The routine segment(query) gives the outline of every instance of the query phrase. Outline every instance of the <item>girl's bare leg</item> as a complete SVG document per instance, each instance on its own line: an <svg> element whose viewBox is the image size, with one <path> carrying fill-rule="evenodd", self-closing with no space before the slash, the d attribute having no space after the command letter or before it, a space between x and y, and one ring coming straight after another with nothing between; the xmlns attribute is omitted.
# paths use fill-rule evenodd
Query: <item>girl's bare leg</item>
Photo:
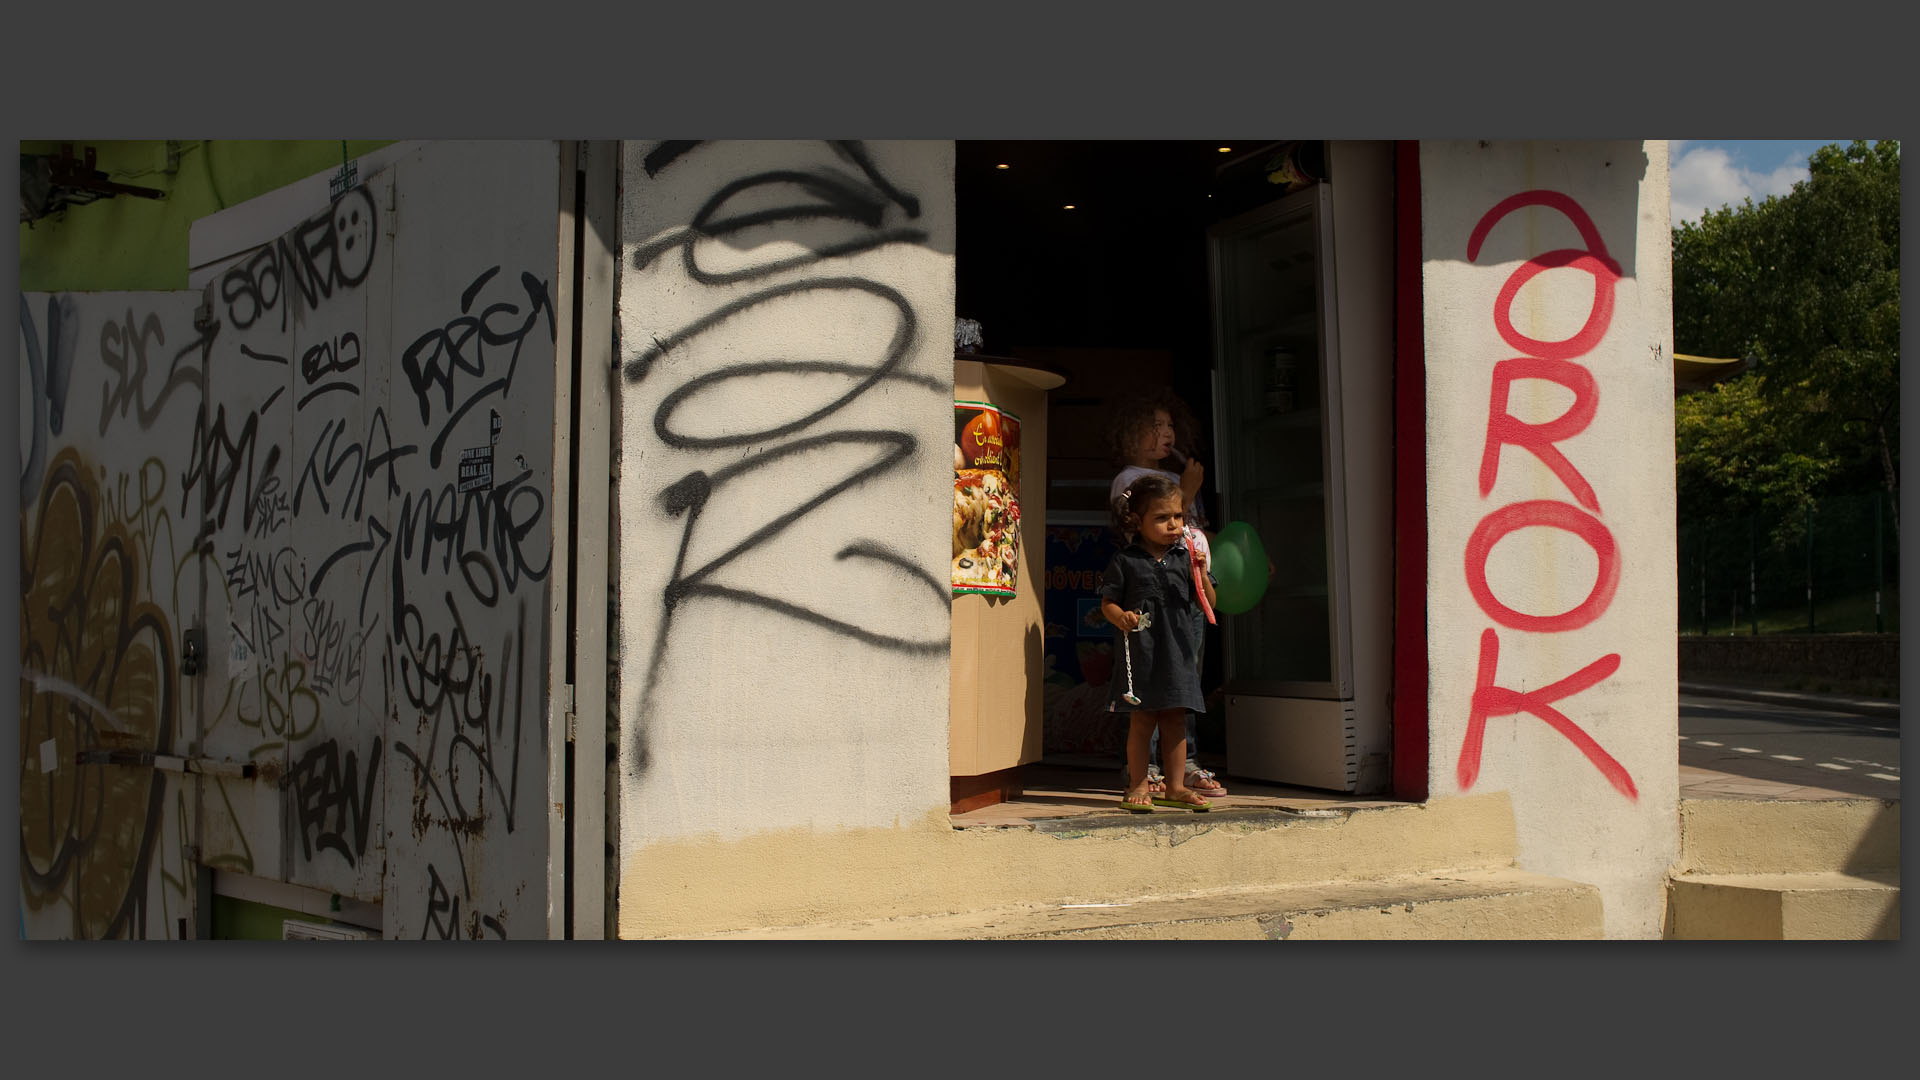
<svg viewBox="0 0 1920 1080"><path fill-rule="evenodd" d="M1177 797L1179 793L1186 790L1184 783L1185 743L1184 714L1178 710L1166 710L1155 714L1154 718L1159 730L1162 772L1167 779L1168 795Z"/></svg>
<svg viewBox="0 0 1920 1080"><path fill-rule="evenodd" d="M1138 804L1149 802L1147 773L1150 743L1159 713L1153 713L1137 711L1129 714L1129 726L1127 748L1129 783L1125 801Z"/></svg>
<svg viewBox="0 0 1920 1080"><path fill-rule="evenodd" d="M1167 788L1165 798L1189 803L1201 801L1201 797L1192 793L1185 783L1186 749L1185 724L1185 711L1180 709L1170 709L1154 714L1159 732L1163 774Z"/></svg>

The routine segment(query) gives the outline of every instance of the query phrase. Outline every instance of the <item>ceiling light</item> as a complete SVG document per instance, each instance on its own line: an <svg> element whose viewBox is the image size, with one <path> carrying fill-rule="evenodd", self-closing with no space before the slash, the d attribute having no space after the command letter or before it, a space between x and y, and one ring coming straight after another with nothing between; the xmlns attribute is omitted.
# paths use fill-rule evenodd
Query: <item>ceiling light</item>
<svg viewBox="0 0 1920 1080"><path fill-rule="evenodd" d="M1005 163L1001 163L996 165L996 169L1002 170L1006 170L1010 168L1010 165Z"/></svg>
<svg viewBox="0 0 1920 1080"><path fill-rule="evenodd" d="M1229 146L1218 146L1218 152L1223 153L1229 153L1233 149Z"/></svg>
<svg viewBox="0 0 1920 1080"><path fill-rule="evenodd" d="M1067 210L1072 210L1076 208L1075 204L1066 204L1063 208Z"/></svg>

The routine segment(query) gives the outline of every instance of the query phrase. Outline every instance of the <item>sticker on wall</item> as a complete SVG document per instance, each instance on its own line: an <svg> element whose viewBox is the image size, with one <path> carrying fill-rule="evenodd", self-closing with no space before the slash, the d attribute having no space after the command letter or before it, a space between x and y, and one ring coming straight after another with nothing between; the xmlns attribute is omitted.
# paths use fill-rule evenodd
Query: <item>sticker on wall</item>
<svg viewBox="0 0 1920 1080"><path fill-rule="evenodd" d="M227 659L227 680L233 683L251 675L254 669L253 658L254 654L249 645L239 634L235 633L230 642Z"/></svg>
<svg viewBox="0 0 1920 1080"><path fill-rule="evenodd" d="M493 488L493 445L462 450L458 465L457 492L487 491Z"/></svg>
<svg viewBox="0 0 1920 1080"><path fill-rule="evenodd" d="M952 582L952 592L1014 597L1021 531L1019 504L1020 464L1020 422L1016 416L987 403L955 402L955 465Z"/></svg>

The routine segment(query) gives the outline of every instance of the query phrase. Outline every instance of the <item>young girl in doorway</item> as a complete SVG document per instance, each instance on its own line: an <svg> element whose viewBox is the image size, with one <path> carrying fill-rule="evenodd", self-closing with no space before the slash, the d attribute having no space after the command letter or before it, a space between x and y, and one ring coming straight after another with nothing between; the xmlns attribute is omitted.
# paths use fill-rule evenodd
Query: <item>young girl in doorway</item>
<svg viewBox="0 0 1920 1080"><path fill-rule="evenodd" d="M1110 487L1110 502L1118 499L1134 482L1145 476L1161 476L1177 485L1187 526L1196 534L1187 545L1195 549L1204 570L1210 562L1206 517L1198 496L1204 477L1204 467L1176 449L1180 446L1192 447L1196 440L1196 423L1188 406L1177 395L1164 391L1134 394L1119 401L1109 423L1109 448L1118 471ZM1183 760L1184 785L1211 797L1228 793L1213 774L1197 763L1197 716L1190 711L1185 718L1187 755ZM1196 642L1203 642L1207 617L1197 608L1191 614ZM1156 791L1164 788L1164 778L1150 766L1150 783ZM1160 740L1157 729L1150 738L1155 750ZM1123 544L1134 538L1123 529L1120 538ZM1196 677L1202 651L1196 646Z"/></svg>
<svg viewBox="0 0 1920 1080"><path fill-rule="evenodd" d="M1196 571L1185 525L1185 508L1181 488L1167 477L1150 473L1135 479L1112 504L1115 528L1132 541L1115 554L1103 574L1100 589L1102 614L1121 634L1125 668L1110 680L1110 711L1129 716L1127 744L1128 782L1120 806L1133 812L1151 812L1155 805L1198 811L1211 810L1213 804L1184 782L1187 753L1185 715L1205 710L1199 684L1199 640L1193 615L1203 599L1210 608L1215 598L1210 574ZM1166 790L1155 796L1149 789L1148 760L1152 736L1158 731Z"/></svg>

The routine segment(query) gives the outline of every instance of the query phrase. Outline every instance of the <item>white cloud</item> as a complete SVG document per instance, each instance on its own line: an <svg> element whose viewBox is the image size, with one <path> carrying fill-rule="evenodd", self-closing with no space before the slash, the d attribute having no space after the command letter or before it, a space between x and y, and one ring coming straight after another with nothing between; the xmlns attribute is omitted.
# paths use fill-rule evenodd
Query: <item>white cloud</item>
<svg viewBox="0 0 1920 1080"><path fill-rule="evenodd" d="M1784 195L1790 192L1793 184L1809 177L1804 158L1798 156L1763 174L1736 164L1726 150L1713 145L1697 145L1683 153L1676 151L1683 143L1672 141L1670 174L1671 192L1670 223L1676 227L1683 221L1696 221L1705 210L1740 204L1749 196L1758 202L1769 195Z"/></svg>

